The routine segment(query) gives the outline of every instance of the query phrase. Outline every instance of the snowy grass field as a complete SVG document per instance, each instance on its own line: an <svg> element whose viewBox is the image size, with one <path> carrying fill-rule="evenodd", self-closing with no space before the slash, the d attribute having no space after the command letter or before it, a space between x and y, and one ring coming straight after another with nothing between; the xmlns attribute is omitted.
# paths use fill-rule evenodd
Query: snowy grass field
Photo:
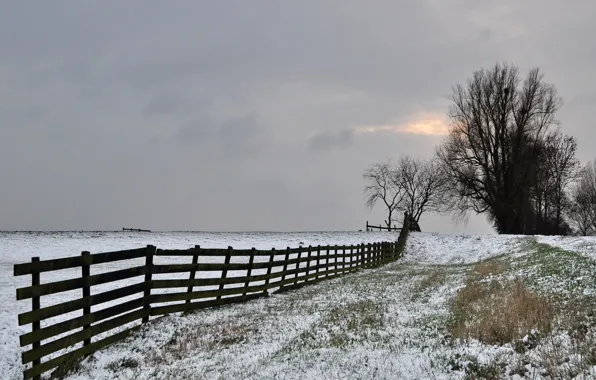
<svg viewBox="0 0 596 380"><path fill-rule="evenodd" d="M77 256L83 251L97 253L138 248L151 244L159 248L176 249L185 249L200 245L204 248L223 248L231 246L236 249L269 249L274 248L281 250L287 247L312 246L331 244L346 245L392 240L398 235L394 233L380 232L348 232L270 233L264 232L246 233L170 232L166 233L108 232L44 232L20 233L0 232L0 371L2 379L21 379L24 366L21 365L20 355L23 350L18 344L18 336L31 330L30 325L18 326L17 315L30 310L31 306L30 300L16 301L16 289L30 285L30 276L13 277L13 265L30 261L31 257L38 256L41 260ZM96 265L90 270L95 274L122 269L144 264L144 258ZM41 283L57 281L80 277L80 268L41 273ZM81 294L80 289L41 297L41 307L80 298ZM91 295L144 281L140 277L93 286ZM156 257L155 263L191 263L192 257ZM81 310L42 321L42 327L81 315ZM134 295L92 307L92 311L100 310L138 297L140 295ZM157 275L166 278L188 278L188 273ZM224 259L216 257L202 257L198 262L217 262ZM179 290L175 289L154 289L153 294ZM199 277L218 276L216 272L201 273ZM60 351L50 357L56 356L64 352ZM236 275L245 275L244 271ZM228 275L234 276L233 270Z"/></svg>
<svg viewBox="0 0 596 380"><path fill-rule="evenodd" d="M68 379L412 379L523 379L596 379L596 238L530 237L483 235L453 235L429 233L410 233L404 258L380 268L361 271L294 291L235 305L154 319L127 339L90 356L68 375ZM12 278L12 265L39 255L42 259L75 255L84 250L99 252L139 247L150 244L165 248L187 248L199 244L204 247L264 248L323 244L354 244L386 240L395 234L362 232L358 233L261 234L156 234L114 233L55 235L0 234L0 284L3 298L0 307L2 322L0 369L7 379L21 378L18 336L29 327L18 328L16 314L28 310L29 302L14 300L15 288L28 285L28 278ZM531 326L509 342L489 343L504 326L479 322L487 313L475 301L494 302L488 310L489 317L521 307L501 297L506 284L523 280L526 300L544 306L544 313L536 320L537 326L547 320L550 326L542 331ZM456 335L463 332L472 336L462 339ZM468 302L478 309L465 309ZM45 257L36 247L45 247Z"/></svg>

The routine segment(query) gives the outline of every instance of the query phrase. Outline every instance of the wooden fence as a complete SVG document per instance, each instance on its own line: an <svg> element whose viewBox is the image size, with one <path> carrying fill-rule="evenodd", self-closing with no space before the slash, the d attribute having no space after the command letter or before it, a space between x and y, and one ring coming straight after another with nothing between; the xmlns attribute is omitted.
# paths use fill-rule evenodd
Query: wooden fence
<svg viewBox="0 0 596 380"><path fill-rule="evenodd" d="M122 231L139 232L151 232L151 230L143 229L126 228L122 228Z"/></svg>
<svg viewBox="0 0 596 380"><path fill-rule="evenodd" d="M403 228L395 226L388 226L390 227L379 225L378 226L369 224L367 220L366 225L366 231L372 231L377 229L380 231L384 230L391 231L399 231Z"/></svg>
<svg viewBox="0 0 596 380"><path fill-rule="evenodd" d="M93 254L84 251L80 256L41 261L35 256L30 263L14 265L14 276L31 275L31 286L16 289L17 300L31 299L32 310L18 315L18 325L32 324L31 331L20 336L20 347L31 346L22 353L22 363L27 365L24 371L24 378L39 378L41 374L56 368L55 374L59 374L71 367L77 360L125 337L141 323L148 322L150 317L245 301L268 295L270 291L278 292L293 289L325 279L364 268L376 267L399 258L404 246L408 228L402 230L399 241L345 246L323 246L265 250L203 249L198 246L185 250L158 249L154 246L122 251ZM40 273L69 269L80 268L79 277L61 281L40 283ZM92 274L92 268L98 264L121 262L144 259L144 264L99 274ZM77 299L40 307L40 297L68 291L81 291ZM91 287L127 279L130 284L91 295ZM187 264L155 264L154 258L171 261L175 257L185 257L193 262ZM83 315L49 324L46 320L81 310ZM176 273L188 277L175 279L159 279L159 275ZM223 259L223 263L199 263L199 258ZM158 289L176 289L183 290L157 294ZM92 307L110 302L107 307L92 311ZM242 271L240 276L230 276L229 271ZM219 273L217 278L200 275ZM231 263L240 258L244 259L242 263ZM121 300L135 295L133 299Z"/></svg>

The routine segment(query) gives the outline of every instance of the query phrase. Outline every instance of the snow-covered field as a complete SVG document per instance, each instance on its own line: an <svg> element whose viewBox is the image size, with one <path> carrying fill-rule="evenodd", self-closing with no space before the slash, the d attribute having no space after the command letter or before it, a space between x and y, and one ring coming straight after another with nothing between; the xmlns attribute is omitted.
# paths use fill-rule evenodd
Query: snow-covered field
<svg viewBox="0 0 596 380"><path fill-rule="evenodd" d="M80 255L83 250L95 253L124 250L143 247L150 244L159 248L176 249L186 249L199 245L204 248L224 248L230 246L236 249L246 249L250 248L265 249L315 245L347 245L391 240L395 238L395 233L379 232L329 232L283 233L256 232L252 233L200 232L156 232L150 233L120 232L0 232L0 373L3 379L21 379L23 367L20 363L20 353L24 350L18 346L18 336L29 331L30 325L18 326L17 314L31 310L30 300L16 301L16 288L30 285L30 276L13 277L13 265L30 261L31 257L38 256L42 260ZM144 259L137 259L92 266L91 275L144 264ZM71 291L41 297L41 307L80 298L80 291ZM41 283L80 277L79 269L72 269L41 274ZM92 287L92 294L98 293L141 281L139 277ZM81 315L78 311L42 321L41 327ZM191 258L157 257L155 263L190 262ZM93 307L92 312L139 296L135 295ZM160 289L154 293L169 291ZM171 273L167 278L176 278Z"/></svg>
<svg viewBox="0 0 596 380"><path fill-rule="evenodd" d="M411 233L403 260L375 269L365 270L290 292L217 309L199 311L184 316L174 315L152 320L132 336L87 358L67 379L364 379L464 379L473 362L477 368L492 362L502 363L503 378L522 379L512 369L522 366L530 379L549 378L543 358L545 352L562 352L560 368L579 360L571 351L571 337L564 331L557 330L527 353L520 354L509 344L494 346L472 341L454 343L446 338L445 324L449 317L449 302L463 285L477 262L492 259L504 263L507 269L493 279L522 278L535 290L564 300L578 296L596 297L596 260L593 238L532 237L485 235L455 235L428 233ZM178 234L148 235L123 233L90 235L54 236L0 235L1 317L3 322L0 370L11 379L20 378L18 335L26 329L17 328L16 315L29 307L28 302L14 302L14 288L28 284L12 277L12 264L29 260L39 246L44 246L48 256L40 258L71 256L85 250L96 252L131 248L152 244L166 248L187 248L199 243L203 247L263 248L325 244L347 244L388 240L388 233L354 233L262 234ZM593 366L575 379L596 378L596 366Z"/></svg>
<svg viewBox="0 0 596 380"><path fill-rule="evenodd" d="M574 237L552 236L536 236L536 240L540 243L542 243L561 248L565 250L577 252L590 258L596 261L596 236L584 237Z"/></svg>

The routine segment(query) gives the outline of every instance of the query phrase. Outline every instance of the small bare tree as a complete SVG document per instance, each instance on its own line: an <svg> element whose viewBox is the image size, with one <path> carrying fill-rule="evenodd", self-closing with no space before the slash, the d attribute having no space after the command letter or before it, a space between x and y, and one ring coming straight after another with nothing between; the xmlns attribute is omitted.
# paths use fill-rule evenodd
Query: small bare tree
<svg viewBox="0 0 596 380"><path fill-rule="evenodd" d="M592 235L596 234L596 159L586 165L582 171L581 175L578 182L571 192L571 206L569 214L569 219L574 226L581 235Z"/></svg>
<svg viewBox="0 0 596 380"><path fill-rule="evenodd" d="M539 233L560 233L567 229L564 217L568 212L570 204L568 194L569 186L578 178L581 167L580 161L576 158L577 143L574 137L561 134L558 130L547 135L540 152L534 184L531 189L537 221L537 225L543 224L542 229L538 228ZM549 223L551 227L547 228Z"/></svg>
<svg viewBox="0 0 596 380"><path fill-rule="evenodd" d="M399 211L407 212L413 219L417 223L424 212L440 212L445 210L446 200L446 193L445 189L449 179L438 159L434 158L427 160L417 160L409 156L404 156L398 161L396 172L396 178L400 185L400 187L404 189L405 195L398 207Z"/></svg>
<svg viewBox="0 0 596 380"><path fill-rule="evenodd" d="M369 166L365 171L363 175L366 184L364 188L364 193L366 197L366 205L371 210L379 200L385 205L387 214L386 226L391 228L394 212L402 200L405 194L404 190L396 179L395 173L389 161L385 162L375 163Z"/></svg>

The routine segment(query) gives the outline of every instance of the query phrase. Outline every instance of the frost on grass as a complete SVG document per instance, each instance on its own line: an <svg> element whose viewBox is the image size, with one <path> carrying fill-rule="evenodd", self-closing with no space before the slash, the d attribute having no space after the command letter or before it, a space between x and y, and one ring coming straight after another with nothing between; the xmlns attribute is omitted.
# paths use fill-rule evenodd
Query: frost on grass
<svg viewBox="0 0 596 380"><path fill-rule="evenodd" d="M348 245L392 240L396 233L380 232L326 232L280 233L257 232L243 233L211 232L156 232L150 233L124 232L0 232L0 316L0 378L8 380L21 379L26 366L21 364L21 353L31 347L19 347L19 336L30 331L30 325L18 326L17 315L29 311L31 307L31 300L15 301L15 289L31 285L31 276L13 276L13 265L29 261L34 256L39 256L41 260L78 256L83 250L95 253L124 250L142 247L151 244L160 248L185 249L199 245L205 248L224 248L230 245L237 249L264 249L324 245L328 244ZM91 274L122 269L144 264L144 259L136 259L96 265L91 267ZM41 273L41 283L65 280L80 277L80 268ZM66 302L80 297L80 290L63 292L41 297L41 307ZM92 295L133 284L143 280L139 277L92 287ZM72 313L59 316L40 322L42 327L80 316L80 310ZM155 259L158 264L160 259L165 263L190 263L190 257L165 257ZM134 295L126 298L91 307L93 312L138 297ZM63 349L45 358L48 359L66 353ZM201 258L201 263L218 258ZM152 292L172 291L172 289L157 289ZM187 274L180 274L178 278L188 278Z"/></svg>
<svg viewBox="0 0 596 380"><path fill-rule="evenodd" d="M413 285L406 274L413 268L395 263L378 269L363 271L303 288L299 290L224 308L200 311L183 316L170 316L153 321L127 340L95 354L92 360L87 359L70 375L69 379L152 378L263 379L276 378L299 379L371 378L392 379L453 378L442 370L433 349L441 345L441 317L446 316L445 297L451 291L445 288L438 294L429 294L415 302L409 300ZM121 367L123 358L130 358L129 363L138 362L138 366Z"/></svg>
<svg viewBox="0 0 596 380"><path fill-rule="evenodd" d="M184 316L169 316L152 322L128 340L97 353L71 373L69 379L150 379L154 378L257 379L503 379L587 379L596 377L595 338L595 319L591 313L596 274L593 262L587 256L536 243L532 237L480 237L456 235L412 234L404 260L373 270L367 270L272 297L214 310L204 310Z"/></svg>
<svg viewBox="0 0 596 380"><path fill-rule="evenodd" d="M471 270L465 285L451 302L450 328L458 353L451 357L452 368L465 370L467 378L596 379L595 343L596 323L594 316L594 288L596 284L596 268L593 261L580 254L527 240L523 243L525 255L502 256L498 258L507 269L496 276L490 270Z"/></svg>
<svg viewBox="0 0 596 380"><path fill-rule="evenodd" d="M590 256L539 243L533 237L454 235L413 233L408 240L404 259L377 269L365 270L290 292L236 305L155 319L140 328L134 335L87 358L68 375L68 379L406 379L596 379L596 320L593 313L596 308L596 265ZM458 298L472 301L472 310L457 309ZM536 306L544 313L538 315L523 306L525 301ZM507 315L512 318L497 318L496 313ZM460 334L454 330L459 317ZM518 320L514 326L508 319Z"/></svg>

